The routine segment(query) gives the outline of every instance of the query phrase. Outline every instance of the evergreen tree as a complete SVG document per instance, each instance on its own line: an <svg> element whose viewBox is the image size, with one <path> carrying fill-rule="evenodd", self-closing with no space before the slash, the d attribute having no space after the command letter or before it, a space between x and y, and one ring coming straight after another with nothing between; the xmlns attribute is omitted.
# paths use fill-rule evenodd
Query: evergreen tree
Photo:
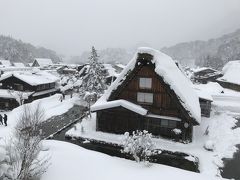
<svg viewBox="0 0 240 180"><path fill-rule="evenodd" d="M84 76L82 86L83 91L85 92L84 95L86 92L91 93L95 93L99 96L98 97L103 93L106 88L105 79L106 81L106 71L104 68L103 64L99 62L99 57L95 48L93 47L92 46L91 56L90 54L89 61L89 66L88 73Z"/></svg>
<svg viewBox="0 0 240 180"><path fill-rule="evenodd" d="M89 115L90 113L90 107L91 103L96 101L103 93L106 88L107 87L105 82L106 80L107 72L104 68L103 64L99 62L99 57L95 48L93 47L92 46L91 56L90 54L89 61L89 67L88 72L84 77L82 82L81 93L81 94L86 102L88 103L89 107Z"/></svg>

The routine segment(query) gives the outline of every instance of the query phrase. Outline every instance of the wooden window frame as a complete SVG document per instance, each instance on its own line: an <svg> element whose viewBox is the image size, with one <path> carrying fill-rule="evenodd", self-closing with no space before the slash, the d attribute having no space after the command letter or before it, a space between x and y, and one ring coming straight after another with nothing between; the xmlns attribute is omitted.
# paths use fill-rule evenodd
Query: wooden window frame
<svg viewBox="0 0 240 180"><path fill-rule="evenodd" d="M138 80L139 78L138 85L139 89L141 89L146 90L144 89L148 90L152 89L152 83L153 85L152 81L153 83L152 77L139 77ZM151 87L146 87L148 86L142 87L141 87L140 83L141 85L141 79L144 81L146 81L148 78L151 82ZM146 83L147 82L143 83L146 84Z"/></svg>
<svg viewBox="0 0 240 180"><path fill-rule="evenodd" d="M154 102L154 94L152 93L141 92L137 92L137 102L143 104L147 104L152 105ZM146 100L145 95L148 95L146 94L151 95L152 95L152 101L151 102L147 101L145 101ZM144 96L143 100L144 99L144 101L140 101L139 102L139 98L140 94Z"/></svg>

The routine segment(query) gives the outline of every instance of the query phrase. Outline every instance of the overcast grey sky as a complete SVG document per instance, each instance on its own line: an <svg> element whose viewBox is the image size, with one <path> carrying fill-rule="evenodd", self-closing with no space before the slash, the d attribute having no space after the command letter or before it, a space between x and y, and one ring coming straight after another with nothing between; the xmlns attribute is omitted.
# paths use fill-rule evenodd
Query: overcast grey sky
<svg viewBox="0 0 240 180"><path fill-rule="evenodd" d="M82 51L89 49L91 45L95 45L97 49L109 47L130 47L139 42L145 42L156 48L173 45L179 42L194 40L205 40L209 38L214 38L233 31L240 27L240 0L0 0L0 34L9 35L15 38L22 39L23 41L53 49L62 54L73 55L81 54Z"/></svg>

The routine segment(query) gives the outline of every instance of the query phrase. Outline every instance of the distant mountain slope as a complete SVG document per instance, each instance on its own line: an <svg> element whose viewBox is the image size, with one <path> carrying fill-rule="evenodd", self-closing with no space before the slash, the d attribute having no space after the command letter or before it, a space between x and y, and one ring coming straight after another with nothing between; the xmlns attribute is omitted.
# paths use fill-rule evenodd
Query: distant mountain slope
<svg viewBox="0 0 240 180"><path fill-rule="evenodd" d="M43 58L51 58L54 62L58 62L60 61L60 57L54 51L41 47L36 47L28 43L25 43L20 40L17 40L7 36L0 35L0 59L5 59L10 60L13 62L20 62L27 63L32 62L34 58L38 57Z"/></svg>
<svg viewBox="0 0 240 180"><path fill-rule="evenodd" d="M180 43L174 46L162 48L162 51L176 59L180 61L185 61L190 59L195 60L197 65L204 66L211 66L216 68L220 68L222 67L224 63L228 62L229 60L240 59L240 29L232 33L224 35L221 37L215 39L211 39L207 41L196 41L190 42Z"/></svg>
<svg viewBox="0 0 240 180"><path fill-rule="evenodd" d="M117 63L121 63L125 64L129 62L133 56L135 51L133 50L128 50L121 48L107 48L102 50L97 51L98 55L99 55L99 59L101 62L113 64ZM74 63L84 63L89 61L90 53L89 51L84 51L81 56L76 56L71 58L70 61Z"/></svg>

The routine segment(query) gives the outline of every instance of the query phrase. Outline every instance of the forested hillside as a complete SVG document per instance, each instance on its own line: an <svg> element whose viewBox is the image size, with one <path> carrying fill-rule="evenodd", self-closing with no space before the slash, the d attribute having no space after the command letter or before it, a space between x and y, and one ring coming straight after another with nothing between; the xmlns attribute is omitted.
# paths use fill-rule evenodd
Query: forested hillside
<svg viewBox="0 0 240 180"><path fill-rule="evenodd" d="M186 61L191 60L195 61L196 65L201 66L208 66L213 67L219 69L227 62L231 60L233 60L240 59L240 29L232 33L224 35L219 38L213 39L211 39L207 41L197 41L181 43L171 47L166 47L161 50L175 59L176 59L180 61Z"/></svg>
<svg viewBox="0 0 240 180"><path fill-rule="evenodd" d="M32 62L34 58L50 58L55 62L56 62L60 61L60 57L54 51L41 47L36 47L28 43L25 43L20 40L13 39L12 37L0 35L0 59L5 59L10 60L13 62L21 62L25 63Z"/></svg>

